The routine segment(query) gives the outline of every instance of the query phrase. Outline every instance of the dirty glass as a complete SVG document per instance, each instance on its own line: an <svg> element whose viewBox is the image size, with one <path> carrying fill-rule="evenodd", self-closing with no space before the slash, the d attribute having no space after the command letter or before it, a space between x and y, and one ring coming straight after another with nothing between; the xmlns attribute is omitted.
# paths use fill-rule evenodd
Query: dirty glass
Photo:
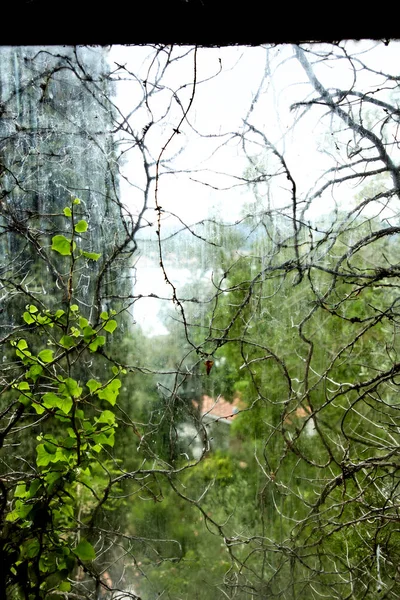
<svg viewBox="0 0 400 600"><path fill-rule="evenodd" d="M0 597L13 599L135 599L206 600L398 598L400 594L399 483L399 276L400 190L398 42L348 41L342 43L213 48L156 46L128 47L0 47L0 340L2 355L0 378L0 562Z"/></svg>

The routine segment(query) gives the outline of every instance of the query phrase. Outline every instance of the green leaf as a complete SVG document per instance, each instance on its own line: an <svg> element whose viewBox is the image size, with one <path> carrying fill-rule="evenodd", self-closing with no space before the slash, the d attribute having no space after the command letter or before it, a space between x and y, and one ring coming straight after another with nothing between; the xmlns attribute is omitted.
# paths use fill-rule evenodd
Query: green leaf
<svg viewBox="0 0 400 600"><path fill-rule="evenodd" d="M108 410L104 410L101 414L99 418L97 419L97 423L106 423L110 425L114 424L115 422L115 417L114 413Z"/></svg>
<svg viewBox="0 0 400 600"><path fill-rule="evenodd" d="M28 505L17 499L16 505L13 511L6 515L5 520L11 522L17 521L19 518L23 519L29 514L33 507L33 505Z"/></svg>
<svg viewBox="0 0 400 600"><path fill-rule="evenodd" d="M27 305L26 308L30 313L36 313L38 312L38 308L34 305Z"/></svg>
<svg viewBox="0 0 400 600"><path fill-rule="evenodd" d="M61 397L56 394L52 392L44 394L43 399L43 405L47 408L59 408L64 414L68 414L72 408L73 402L71 397L63 395Z"/></svg>
<svg viewBox="0 0 400 600"><path fill-rule="evenodd" d="M39 570L43 573L47 573L55 570L55 556L47 554L42 554L40 555L39 564Z"/></svg>
<svg viewBox="0 0 400 600"><path fill-rule="evenodd" d="M57 448L56 457L56 461L54 462L60 462L69 463L71 457L76 459L76 452L74 449L73 451L67 448ZM86 447L86 444L82 444L81 446L81 450L83 453Z"/></svg>
<svg viewBox="0 0 400 600"><path fill-rule="evenodd" d="M114 432L112 432L112 434L108 436L107 441L103 443L108 445L112 447L114 447L115 441Z"/></svg>
<svg viewBox="0 0 400 600"><path fill-rule="evenodd" d="M21 350L16 350L16 355L20 358L22 359L25 364L32 364L33 360L27 360L29 359L27 358L31 356L31 352L27 350L26 350L23 352L19 351Z"/></svg>
<svg viewBox="0 0 400 600"><path fill-rule="evenodd" d="M86 384L89 389L91 394L93 394L97 389L102 387L100 383L97 381L93 379L90 379Z"/></svg>
<svg viewBox="0 0 400 600"><path fill-rule="evenodd" d="M13 386L17 389L25 393L20 395L18 399L24 406L28 406L31 404L33 395L30 392L30 387L28 382L24 381L23 381L18 384L19 385Z"/></svg>
<svg viewBox="0 0 400 600"><path fill-rule="evenodd" d="M71 312L75 312L79 311L79 309L78 305L74 304L70 306L70 308Z"/></svg>
<svg viewBox="0 0 400 600"><path fill-rule="evenodd" d="M30 393L25 393L24 395L20 395L18 399L19 402L25 406L30 406L32 402L32 397L34 396Z"/></svg>
<svg viewBox="0 0 400 600"><path fill-rule="evenodd" d="M68 592L71 590L71 586L70 582L66 581L62 582L61 582L58 587L58 591L63 592Z"/></svg>
<svg viewBox="0 0 400 600"><path fill-rule="evenodd" d="M46 476L45 478L48 492L51 493L53 492L55 485L63 476L63 472L59 471L51 470Z"/></svg>
<svg viewBox="0 0 400 600"><path fill-rule="evenodd" d="M30 313L26 312L23 313L23 317L24 321L28 324L31 324L35 322L35 320L31 315Z"/></svg>
<svg viewBox="0 0 400 600"><path fill-rule="evenodd" d="M82 317L80 317L79 321L79 325L82 329L86 328L89 324L89 322L86 318Z"/></svg>
<svg viewBox="0 0 400 600"><path fill-rule="evenodd" d="M49 363L53 361L53 351L47 349L40 352L39 351L38 358L44 363Z"/></svg>
<svg viewBox="0 0 400 600"><path fill-rule="evenodd" d="M37 466L40 467L42 466L45 467L49 465L49 463L54 462L55 456L54 454L51 454L46 451L45 446L44 444L39 444L36 449L37 453Z"/></svg>
<svg viewBox="0 0 400 600"><path fill-rule="evenodd" d="M100 314L100 318L103 320L108 320L109 316L108 312L104 311Z"/></svg>
<svg viewBox="0 0 400 600"><path fill-rule="evenodd" d="M68 335L64 335L60 340L59 343L61 346L67 349L68 349L74 346L76 342L76 340L72 337Z"/></svg>
<svg viewBox="0 0 400 600"><path fill-rule="evenodd" d="M40 404L34 401L32 405L37 414L42 414L45 412L45 408Z"/></svg>
<svg viewBox="0 0 400 600"><path fill-rule="evenodd" d="M90 421L87 420L82 423L82 426L85 431L86 436L87 435L91 435L95 430Z"/></svg>
<svg viewBox="0 0 400 600"><path fill-rule="evenodd" d="M83 334L85 338L90 338L97 333L95 329L94 329L89 325L83 328Z"/></svg>
<svg viewBox="0 0 400 600"><path fill-rule="evenodd" d="M17 344L17 348L21 350L26 350L24 349L28 348L28 345L25 339L20 339Z"/></svg>
<svg viewBox="0 0 400 600"><path fill-rule="evenodd" d="M36 538L29 540L26 544L24 550L24 554L25 554L27 558L31 558L35 557L39 553L41 546L40 541Z"/></svg>
<svg viewBox="0 0 400 600"><path fill-rule="evenodd" d="M113 406L114 406L117 398L119 394L119 389L121 386L121 382L119 379L115 379L109 383L106 387L97 393L98 397L107 401Z"/></svg>
<svg viewBox="0 0 400 600"><path fill-rule="evenodd" d="M32 366L31 366L27 373L26 374L26 378L31 379L35 382L38 378L43 372L43 368L41 365L37 364Z"/></svg>
<svg viewBox="0 0 400 600"><path fill-rule="evenodd" d="M22 391L23 390L28 390L29 392L30 388L29 383L25 381L21 381L17 386L17 389Z"/></svg>
<svg viewBox="0 0 400 600"><path fill-rule="evenodd" d="M15 498L24 498L27 496L26 485L25 483L20 483L22 484L18 484L15 490L14 495Z"/></svg>
<svg viewBox="0 0 400 600"><path fill-rule="evenodd" d="M56 454L57 450L57 448L51 440L51 442L45 441L44 447L47 453L52 455Z"/></svg>
<svg viewBox="0 0 400 600"><path fill-rule="evenodd" d="M67 378L64 382L60 387L59 390L63 392L64 394L64 386L68 393L68 394L74 398L78 398L81 396L82 392L82 388L79 386L77 381L71 378Z"/></svg>
<svg viewBox="0 0 400 600"><path fill-rule="evenodd" d="M6 515L5 520L5 521L9 522L13 522L19 519L19 514L14 510L12 511Z"/></svg>
<svg viewBox="0 0 400 600"><path fill-rule="evenodd" d="M90 260L97 261L101 256L101 254L95 253L93 252L81 251L81 255Z"/></svg>
<svg viewBox="0 0 400 600"><path fill-rule="evenodd" d="M77 198L75 198L73 201L73 205L78 205L82 202Z"/></svg>
<svg viewBox="0 0 400 600"><path fill-rule="evenodd" d="M28 493L28 497L31 498L35 496L37 491L41 487L41 483L40 479L36 479L31 482Z"/></svg>
<svg viewBox="0 0 400 600"><path fill-rule="evenodd" d="M66 217L70 217L72 216L72 212L70 208L69 207L65 207L63 210L63 212Z"/></svg>
<svg viewBox="0 0 400 600"><path fill-rule="evenodd" d="M104 345L106 340L104 336L96 336L95 340L93 340L93 342L89 344L89 349L93 352L97 351L97 350L99 347Z"/></svg>
<svg viewBox="0 0 400 600"><path fill-rule="evenodd" d="M106 444L110 446L110 447L114 447L115 441L114 432L113 432L108 436L107 441L103 442L103 444Z"/></svg>
<svg viewBox="0 0 400 600"><path fill-rule="evenodd" d="M110 333L113 333L117 327L117 322L114 320L110 320L103 326L104 330Z"/></svg>
<svg viewBox="0 0 400 600"><path fill-rule="evenodd" d="M76 447L77 443L76 436L74 437L68 437L64 439L63 443L64 447L70 449L74 447Z"/></svg>
<svg viewBox="0 0 400 600"><path fill-rule="evenodd" d="M73 402L71 398L64 396L60 399L60 400L58 408L65 414L69 414L73 404Z"/></svg>
<svg viewBox="0 0 400 600"><path fill-rule="evenodd" d="M26 360L31 356L31 352L27 349L28 345L25 339L22 339L18 340L17 345L16 355L24 361L22 362L28 363L28 364L32 362L31 360Z"/></svg>
<svg viewBox="0 0 400 600"><path fill-rule="evenodd" d="M115 442L114 437L114 430L112 430L107 436L105 432L101 431L98 432L93 435L93 439L96 443L92 448L97 452L98 452L102 449L102 445L108 445L112 447L113 447Z"/></svg>
<svg viewBox="0 0 400 600"><path fill-rule="evenodd" d="M93 547L88 541L83 539L79 542L78 546L74 549L75 554L77 555L80 560L85 561L90 560L94 560L96 556L96 555L95 551Z"/></svg>
<svg viewBox="0 0 400 600"><path fill-rule="evenodd" d="M75 226L74 228L77 233L81 233L87 231L88 227L88 223L84 220L80 220Z"/></svg>
<svg viewBox="0 0 400 600"><path fill-rule="evenodd" d="M42 325L46 324L50 324L50 327L53 327L52 319L48 316L46 315L40 315L40 313L37 317L37 322Z"/></svg>
<svg viewBox="0 0 400 600"><path fill-rule="evenodd" d="M22 500L18 500L17 499L16 504L15 512L17 512L19 517L21 518L25 518L31 511L33 507L33 505L25 504Z"/></svg>
<svg viewBox="0 0 400 600"><path fill-rule="evenodd" d="M76 243L71 240L68 240L65 236L61 235L57 235L52 238L52 244L51 248L55 251L64 256L67 256L72 254L76 247Z"/></svg>

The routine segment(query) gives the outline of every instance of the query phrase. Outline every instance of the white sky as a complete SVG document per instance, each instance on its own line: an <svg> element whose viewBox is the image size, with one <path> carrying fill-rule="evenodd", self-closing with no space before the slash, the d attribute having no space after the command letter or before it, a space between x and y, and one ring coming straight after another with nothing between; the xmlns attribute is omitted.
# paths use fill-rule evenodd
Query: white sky
<svg viewBox="0 0 400 600"><path fill-rule="evenodd" d="M296 114L289 109L292 103L306 98L305 74L298 62L292 59L294 50L288 44L270 50L268 66L266 49L262 47L253 48L239 47L197 49L197 78L199 82L221 71L216 77L197 85L193 104L189 114L189 122L202 134L197 136L185 122L180 129L181 134L173 139L168 152L182 150L174 162L174 169L201 170L191 176L209 185L194 182L186 172L162 177L159 186L159 204L166 210L177 214L185 223L192 224L211 215L227 221L235 221L240 215L244 202L254 202L252 191L244 187L231 187L236 180L212 172L227 173L241 178L248 164L238 137L225 142L240 130L265 72L267 73L262 93L250 118L283 153L297 184L300 196L307 192L318 173L332 166L332 157L320 150L328 149L331 143L318 122L324 111L310 111L292 135L291 130ZM149 106L156 121L171 101L171 89L176 90L183 106L187 106L192 89L191 85L180 91L180 85L192 82L193 76L193 52L168 66L163 84L165 88L150 100ZM110 50L110 63L124 64L141 81L155 77L155 66L149 71L151 48L116 46ZM168 295L157 261L149 260L143 254L138 264L138 278L134 293ZM139 302L135 306L135 317L147 334L167 333L157 316L159 305L155 300ZM175 101L171 113L153 129L149 141L154 159L168 139L182 114ZM344 60L345 69L325 61L319 65L318 76L325 85L342 88L350 87L352 74ZM388 47L381 43L373 52L368 64L378 69L396 73L400 45L392 42ZM140 99L141 85L134 79L129 82L118 82L116 101L124 114L129 114ZM132 150L122 170L132 183L139 186L143 184L142 162L136 151ZM141 196L137 189L121 182L122 201L133 213L141 201ZM139 133L149 120L149 111L140 109L133 113L129 121L135 131ZM364 53L378 44L371 41L347 43L349 52L358 54L362 60L368 60ZM169 272L179 284L184 283L188 273L178 267ZM354 193L353 188L342 186L340 198L343 203L350 202ZM274 192L275 203L287 202L287 191L278 187ZM330 208L321 202L313 207L313 214L324 213ZM190 48L175 48L175 56L186 54ZM148 213L149 219L154 221L154 201ZM262 154L264 148L254 146L250 152ZM364 81L366 86L377 85L378 79ZM227 187L225 191L216 191L210 186ZM154 229L145 231L154 238ZM174 224L174 219L169 219L166 223Z"/></svg>

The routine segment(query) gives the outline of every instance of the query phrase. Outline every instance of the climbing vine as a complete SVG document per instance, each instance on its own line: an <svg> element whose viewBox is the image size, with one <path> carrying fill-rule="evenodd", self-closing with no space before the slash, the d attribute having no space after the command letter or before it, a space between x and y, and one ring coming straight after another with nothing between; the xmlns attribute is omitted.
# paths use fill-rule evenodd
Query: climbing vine
<svg viewBox="0 0 400 600"><path fill-rule="evenodd" d="M9 438L30 435L40 427L40 431L35 437L35 451L17 478L3 479L1 486L3 496L2 509L6 533L2 542L3 559L8 568L8 575L28 599L56 596L71 590L71 578L84 577L86 571L95 579L96 540L93 535L93 525L98 509L107 503L111 484L112 458L107 450L113 447L117 424L113 408L119 393L123 369L112 364L101 380L82 367L82 361L100 354L117 327L114 311L101 311L97 322L91 322L81 314L79 306L73 302L74 279L81 260L98 261L100 254L78 249L80 235L89 229L86 220L76 220L74 211L81 201L76 199L62 212L69 221L70 234L53 236L51 249L67 262L67 296L60 307L53 310L31 303L22 314L24 336L12 337L9 343L18 363L17 371L5 392L16 395L9 423L1 433L2 442Z"/></svg>

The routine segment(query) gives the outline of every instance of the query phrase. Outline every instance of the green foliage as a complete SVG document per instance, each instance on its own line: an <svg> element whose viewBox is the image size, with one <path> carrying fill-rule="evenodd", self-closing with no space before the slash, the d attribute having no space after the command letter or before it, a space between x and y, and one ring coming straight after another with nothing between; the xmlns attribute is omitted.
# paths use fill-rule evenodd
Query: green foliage
<svg viewBox="0 0 400 600"><path fill-rule="evenodd" d="M69 256L75 251L76 247L76 243L72 240L68 240L65 236L61 235L57 235L52 238L52 250L53 250L64 256Z"/></svg>
<svg viewBox="0 0 400 600"><path fill-rule="evenodd" d="M72 219L72 233L71 238L68 238L63 235L56 235L52 237L52 244L51 249L59 254L63 256L69 256L74 255L77 245L74 239L75 233L81 234L88 230L88 223L84 220L80 220L75 223L74 207L81 202L77 198L72 202L71 207L64 207L63 212L64 216ZM95 261L99 259L101 255L93 252L84 251L80 249L78 257L75 258L83 257Z"/></svg>
<svg viewBox="0 0 400 600"><path fill-rule="evenodd" d="M151 535L178 540L183 551L177 554L154 542L154 555L148 549L151 565L159 554L165 558L156 568L148 567L156 592L170 598L191 598L190 585L200 590L198 598L215 598L216 572L224 591L244 600L253 597L311 598L329 597L333 588L337 598L379 598L381 581L389 597L398 597L399 584L395 566L400 556L396 524L398 517L398 353L398 269L382 269L381 264L397 265L398 239L385 236L387 225L379 220L354 219L351 228L344 227L345 213L330 224L329 235L318 234L318 252L310 242L307 229L299 234L301 278L290 231L283 246L257 235L253 241L235 236L234 244L241 249L235 261L228 241L212 266L217 293L204 319L209 328L189 328L189 337L200 351L213 357L215 364L209 376L204 374L203 360L199 360L195 391L183 379L178 394L188 404L203 394L241 400L242 411L226 429L226 450L214 446L199 464L178 474L173 486L182 496L177 503L174 491L162 486L163 502L133 509L133 529L144 535L136 522L154 523ZM181 344L190 355L191 349L176 327L170 347ZM169 429L169 434L181 417L175 406ZM256 231L255 219L248 218L250 231ZM198 529L196 515L205 526ZM188 310L187 322L195 322Z"/></svg>
<svg viewBox="0 0 400 600"><path fill-rule="evenodd" d="M114 406L120 391L122 369L115 366L105 373L101 381L85 377L79 363L86 354L94 355L106 345L108 336L112 335L117 326L113 311L103 313L98 323L91 323L80 314L79 308L70 297L63 307L52 310L33 304L28 304L22 318L26 325L25 337L11 338L9 343L15 354L19 367L10 385L17 407L18 419L23 419L25 429L31 429L38 418L47 426L36 436L35 453L26 472L22 473L9 492L10 509L4 514L5 539L3 534L2 559L6 567L6 584L10 586L16 584L27 599L47 598L49 594L60 594L71 589L70 578L79 566L96 561L96 551L90 540L93 515L99 506L110 504L107 498L111 465L104 448L113 448L117 424L115 415L107 406ZM70 239L60 236L53 237L52 249L70 260L69 277L73 278L75 265L73 233ZM87 231L81 220L75 227L73 219L74 202L62 212L68 218L72 218L72 228L77 232Z"/></svg>

